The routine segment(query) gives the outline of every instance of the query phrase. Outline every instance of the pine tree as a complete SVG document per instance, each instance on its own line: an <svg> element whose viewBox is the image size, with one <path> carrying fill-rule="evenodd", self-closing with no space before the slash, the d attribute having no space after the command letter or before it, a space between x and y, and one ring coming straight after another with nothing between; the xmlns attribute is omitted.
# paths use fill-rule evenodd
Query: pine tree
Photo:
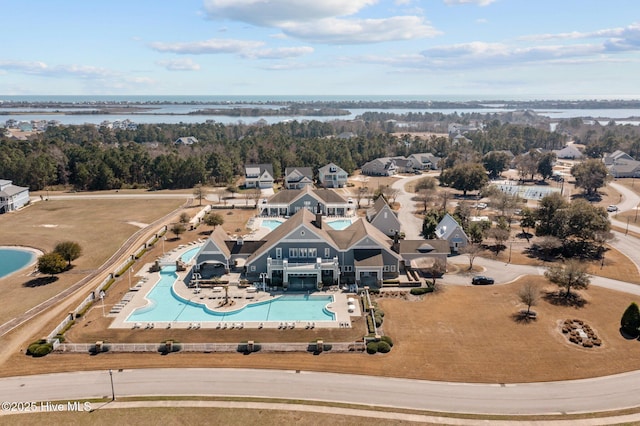
<svg viewBox="0 0 640 426"><path fill-rule="evenodd" d="M633 336L638 336L640 333L640 310L638 306L635 302L632 302L625 311L622 316L621 321L621 328L624 332Z"/></svg>

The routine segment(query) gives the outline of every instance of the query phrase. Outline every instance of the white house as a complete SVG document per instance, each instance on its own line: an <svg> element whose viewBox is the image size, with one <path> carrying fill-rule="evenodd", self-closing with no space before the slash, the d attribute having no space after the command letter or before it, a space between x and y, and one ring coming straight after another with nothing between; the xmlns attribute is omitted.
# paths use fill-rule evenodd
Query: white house
<svg viewBox="0 0 640 426"><path fill-rule="evenodd" d="M443 240L448 240L450 248L452 252L457 253L459 249L465 246L469 243L469 239L465 232L455 219L450 214L446 214L437 226L435 233L437 238Z"/></svg>
<svg viewBox="0 0 640 426"><path fill-rule="evenodd" d="M313 186L313 170L309 167L287 167L285 170L284 184L286 189L301 189L306 186Z"/></svg>
<svg viewBox="0 0 640 426"><path fill-rule="evenodd" d="M0 214L16 210L26 205L29 201L29 189L25 187L20 187L12 184L12 181L6 180L0 180Z"/></svg>
<svg viewBox="0 0 640 426"><path fill-rule="evenodd" d="M274 176L272 164L247 164L245 167L245 188L272 188L274 183Z"/></svg>
<svg viewBox="0 0 640 426"><path fill-rule="evenodd" d="M318 183L327 188L341 188L345 186L347 182L348 178L347 172L333 163L330 163L322 167L318 170Z"/></svg>
<svg viewBox="0 0 640 426"><path fill-rule="evenodd" d="M198 139L192 136L188 136L190 137L181 137L177 139L174 143L176 145L192 145L199 142Z"/></svg>

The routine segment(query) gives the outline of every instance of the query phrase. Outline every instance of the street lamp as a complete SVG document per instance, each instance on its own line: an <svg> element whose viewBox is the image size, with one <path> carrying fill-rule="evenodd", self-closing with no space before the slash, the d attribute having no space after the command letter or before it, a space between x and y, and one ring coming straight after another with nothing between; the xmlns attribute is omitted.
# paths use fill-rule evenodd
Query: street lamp
<svg viewBox="0 0 640 426"><path fill-rule="evenodd" d="M166 237L163 236L162 239L162 246L163 256L165 253L165 247L164 242L165 244Z"/></svg>
<svg viewBox="0 0 640 426"><path fill-rule="evenodd" d="M104 291L101 291L100 294L100 298L102 302L102 309L103 317L105 317L104 300Z"/></svg>
<svg viewBox="0 0 640 426"><path fill-rule="evenodd" d="M508 263L512 262L511 261L512 251L512 246L513 240L510 241L509 250L509 254Z"/></svg>
<svg viewBox="0 0 640 426"><path fill-rule="evenodd" d="M131 292L131 276L132 270L133 269L129 268L128 281L129 279L129 289Z"/></svg>
<svg viewBox="0 0 640 426"><path fill-rule="evenodd" d="M112 369L109 369L110 380L112 393L112 401L115 401L115 395L113 379L113 374Z"/></svg>

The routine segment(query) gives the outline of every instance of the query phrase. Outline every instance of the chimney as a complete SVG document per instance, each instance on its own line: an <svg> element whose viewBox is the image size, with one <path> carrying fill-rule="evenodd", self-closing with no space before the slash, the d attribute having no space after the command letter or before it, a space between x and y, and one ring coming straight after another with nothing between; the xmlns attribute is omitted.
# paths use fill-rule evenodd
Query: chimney
<svg viewBox="0 0 640 426"><path fill-rule="evenodd" d="M397 230L394 235L393 240L392 250L396 252L397 253L399 253L399 235Z"/></svg>
<svg viewBox="0 0 640 426"><path fill-rule="evenodd" d="M322 215L320 203L318 203L317 206L315 217L315 222L316 226L320 229L322 229Z"/></svg>

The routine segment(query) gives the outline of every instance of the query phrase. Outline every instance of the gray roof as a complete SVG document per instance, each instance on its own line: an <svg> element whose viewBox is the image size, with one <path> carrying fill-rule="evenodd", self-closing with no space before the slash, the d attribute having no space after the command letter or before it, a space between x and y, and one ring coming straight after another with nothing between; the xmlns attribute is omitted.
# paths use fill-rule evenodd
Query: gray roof
<svg viewBox="0 0 640 426"><path fill-rule="evenodd" d="M402 256L404 254L425 253L435 253L450 254L450 248L449 243L445 240L438 240L431 239L427 240L399 240L399 252Z"/></svg>
<svg viewBox="0 0 640 426"><path fill-rule="evenodd" d="M274 176L272 164L246 164L245 166L245 170L247 171L251 169L258 169L260 176L265 170L268 171L271 176Z"/></svg>
<svg viewBox="0 0 640 426"><path fill-rule="evenodd" d="M327 174L328 173L337 173L341 172L346 173L346 171L335 164L334 163L330 163L318 169L319 173ZM333 167L337 168L335 172L332 172L331 169Z"/></svg>
<svg viewBox="0 0 640 426"><path fill-rule="evenodd" d="M29 190L30 188L17 186L12 184L12 181L4 180L0 180L0 188L3 188L0 194L5 196L10 197L15 195Z"/></svg>
<svg viewBox="0 0 640 426"><path fill-rule="evenodd" d="M464 233L464 232L458 223L451 215L447 213L437 226L436 229L436 235L441 239L448 240L456 228L458 228Z"/></svg>
<svg viewBox="0 0 640 426"><path fill-rule="evenodd" d="M289 189L280 191L269 199L269 203L280 204L290 204L303 195L308 194L319 201L327 203L347 203L347 200L333 190L327 189L313 189L307 185L305 188L296 190Z"/></svg>

